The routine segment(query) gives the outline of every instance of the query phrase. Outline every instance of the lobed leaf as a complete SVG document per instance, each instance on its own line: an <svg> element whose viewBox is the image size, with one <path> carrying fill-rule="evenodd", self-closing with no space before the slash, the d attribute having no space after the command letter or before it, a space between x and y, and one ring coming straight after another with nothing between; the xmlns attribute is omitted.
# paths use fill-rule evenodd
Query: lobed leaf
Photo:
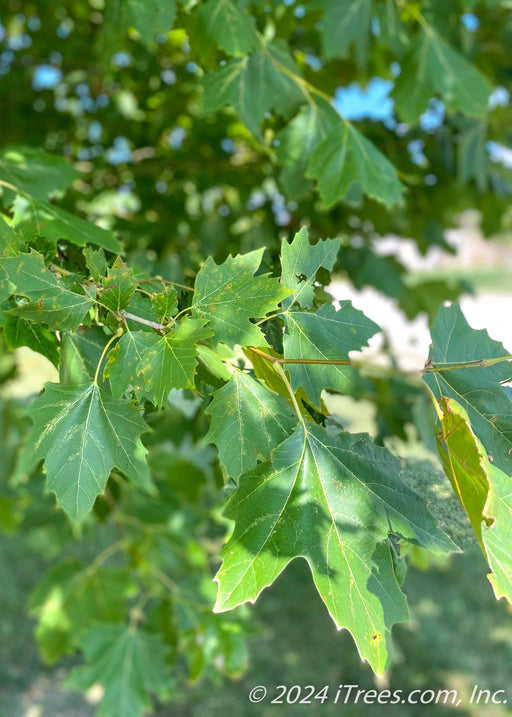
<svg viewBox="0 0 512 717"><path fill-rule="evenodd" d="M66 686L72 689L84 690L96 683L104 685L104 692L100 707L100 714L110 717L140 717L152 708L150 694L162 695L169 687L170 683L166 663L167 648L159 635L126 625L103 623L93 627L82 637L80 641L86 660L92 664L76 669L66 681Z"/></svg>
<svg viewBox="0 0 512 717"><path fill-rule="evenodd" d="M0 265L12 287L10 293L27 298L30 302L18 306L11 311L22 318L31 320L37 323L44 323L52 330L73 330L82 322L92 303L90 298L67 287L63 278L46 268L43 256L32 250L29 254L21 253L15 257L0 257Z"/></svg>
<svg viewBox="0 0 512 717"><path fill-rule="evenodd" d="M192 305L192 315L206 322L213 332L215 343L223 342L232 347L236 344L243 346L266 344L263 334L259 328L250 322L251 318L259 318L278 308L279 302L289 295L290 290L283 287L277 279L269 278L268 274L254 275L261 264L263 248L243 255L229 256L221 265L217 265L211 257L207 259L197 274Z"/></svg>
<svg viewBox="0 0 512 717"><path fill-rule="evenodd" d="M220 389L215 392L206 412L211 418L211 424L205 440L216 444L221 462L228 476L236 478L245 471L255 466L259 460L267 460L272 450L290 434L296 423L292 409L288 402L261 382L241 371L235 371L229 381Z"/></svg>
<svg viewBox="0 0 512 717"><path fill-rule="evenodd" d="M289 311L284 315L286 330L284 337L284 358L317 361L340 360L349 360L349 351L360 350L379 329L378 325L364 315L361 311L354 309L350 301L341 301L339 311L329 304L325 304L315 313L296 311ZM320 396L323 389L329 388L342 393L347 392L352 382L359 379L354 368L345 365L295 364L286 364L294 391L301 387L315 407L320 408Z"/></svg>
<svg viewBox="0 0 512 717"><path fill-rule="evenodd" d="M45 390L34 402L29 412L33 425L24 448L25 460L33 462L44 458L46 468L48 488L56 494L58 503L74 521L81 522L92 508L96 497L103 492L111 470L115 467L142 488L148 489L152 486L145 457L146 452L139 435L149 429L137 408L128 402L109 396L104 389L93 383L66 386L50 383L45 385Z"/></svg>
<svg viewBox="0 0 512 717"><path fill-rule="evenodd" d="M436 527L436 523L419 497L399 480L400 463L384 449L376 447L367 436L344 434L334 437L321 427L300 425L272 454L271 460L242 475L237 489L228 502L225 515L235 521L234 533L221 553L223 564L217 573L218 595L215 611L225 611L247 601L254 602L263 589L272 583L292 559L303 556L310 566L315 584L337 627L349 629L363 658L380 674L387 668L391 648L390 631L392 623L408 619L407 604L396 577L388 537L389 533L437 552L455 549L453 542Z"/></svg>

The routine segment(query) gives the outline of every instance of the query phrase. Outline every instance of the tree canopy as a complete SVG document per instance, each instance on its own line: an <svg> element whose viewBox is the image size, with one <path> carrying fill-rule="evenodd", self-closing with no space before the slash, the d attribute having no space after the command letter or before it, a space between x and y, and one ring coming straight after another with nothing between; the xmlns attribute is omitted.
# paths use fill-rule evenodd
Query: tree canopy
<svg viewBox="0 0 512 717"><path fill-rule="evenodd" d="M44 530L59 553L73 536L80 554L55 563L31 599L42 655L50 662L81 649L87 665L75 670L68 683L79 690L101 681L105 689L100 714L138 717L150 708L152 697L169 698L175 680L220 670L235 676L244 669L246 612L231 609L256 599L295 557L303 557L335 625L350 630L360 655L379 675L391 666L391 625L409 617L403 584L404 554L414 548L444 555L463 547L457 519L470 526L488 562L495 596L512 600L510 472L512 429L510 356L502 345L470 327L455 302L468 285L456 277L410 279L404 264L381 251L380 240L389 234L412 238L422 254L435 246L453 252L444 235L465 209L478 208L486 236L509 228L510 164L509 134L512 19L507 2L467 0L284 0L74 0L70 3L9 1L0 18L3 127L0 151L0 333L3 382L14 373L13 350L25 345L49 359L60 372L28 408L8 399L1 404L7 471L0 493L0 524L11 530ZM381 328L345 299L335 306L326 288L335 274L394 298L409 319L426 312L431 322L432 345L422 376L405 375L396 367L366 366L354 357ZM435 443L455 497L450 505L404 480L404 465L383 443L391 436L405 437L408 423L428 446ZM329 412L324 397L339 393L376 404L379 435L349 434Z"/></svg>

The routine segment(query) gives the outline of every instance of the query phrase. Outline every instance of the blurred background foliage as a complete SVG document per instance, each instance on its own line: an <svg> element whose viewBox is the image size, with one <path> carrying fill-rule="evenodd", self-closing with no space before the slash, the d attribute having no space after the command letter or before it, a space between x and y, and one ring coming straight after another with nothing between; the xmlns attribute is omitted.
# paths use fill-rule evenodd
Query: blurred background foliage
<svg viewBox="0 0 512 717"><path fill-rule="evenodd" d="M435 248L454 253L445 231L458 225L461 212L477 208L484 237L507 233L511 227L510 85L512 69L512 16L508 3L489 0L370 2L369 23L333 52L323 13L336 12L336 1L255 0L244 4L261 38L284 40L303 79L316 88L393 163L406 190L404 201L390 209L353 187L330 207L321 200L314 182L306 176L307 152L286 118L268 111L258 133L251 133L230 106L217 113L204 111L204 76L225 65L230 55L216 45L198 11L206 4L194 0L169 3L170 15L152 16L159 4L149 2L142 19L130 16L122 0L37 1L5 0L0 11L0 100L3 158L11 147L37 148L68 159L79 172L65 196L59 188L57 167L54 197L59 205L123 236L127 262L147 273L190 285L205 255L222 262L227 256L265 246L265 268L273 269L281 241L307 224L312 239L341 236L343 244L333 273L359 289L370 286L396 301L409 319L426 314L431 320L442 303L472 289L464 272L411 280L406 262L383 248L389 234L411 238L422 256ZM0 378L3 387L0 408L0 528L6 590L0 596L1 696L8 716L90 715L92 708L55 686L73 665L88 620L101 619L121 623L149 600L147 627L162 636L174 674L156 696L175 699L171 714L191 716L200 714L268 714L262 706L249 706L245 695L253 684L373 684L373 677L359 662L349 635L337 635L297 561L255 609L213 616L214 586L210 580L227 527L218 503L222 479L213 451L202 440L208 425L192 392L174 392L164 413L146 416L154 431L147 439L151 467L163 500L140 495L113 475L81 532L74 530L46 492L42 473L28 481L16 472L16 454L28 426L22 410L39 386L24 379L24 360L35 377L51 369L9 352L34 341L5 328L0 335ZM454 687L469 695L475 682L488 689L508 687L512 654L512 625L505 605L495 603L472 549L466 556L452 558L450 572L424 555L408 555L413 566L406 583L414 620L395 631L398 662L388 679L396 689ZM444 483L430 451L418 447L432 429L427 397L414 379L377 372L364 374L346 403L336 405L343 425L350 426L356 412L363 428L410 459L403 467L432 499L445 500ZM476 117L449 110L433 88L417 121L405 122L395 83L418 71L413 62L419 12L487 77L491 92L487 114ZM51 665L64 659L61 674L39 664L29 635L32 624L19 607L28 603L43 661ZM449 503L447 522L463 544L467 530L454 505ZM248 675L226 686L218 675L240 678L248 666L247 638L254 658ZM501 706L479 711L466 706L459 714L507 714ZM85 269L84 255L69 245L67 259ZM398 19L394 31L386 17L387 9ZM92 687L87 694L91 704L100 699ZM361 707L346 707L347 714L362 715ZM14 208L19 217L26 208L20 201ZM44 253L46 240L38 238L38 250ZM328 274L316 278L329 285ZM202 675L206 681L190 687Z"/></svg>

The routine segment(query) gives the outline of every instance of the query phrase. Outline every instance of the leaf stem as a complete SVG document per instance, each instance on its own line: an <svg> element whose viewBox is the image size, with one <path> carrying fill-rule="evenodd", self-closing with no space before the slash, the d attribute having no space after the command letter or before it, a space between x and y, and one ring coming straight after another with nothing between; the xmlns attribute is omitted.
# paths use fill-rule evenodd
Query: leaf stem
<svg viewBox="0 0 512 717"><path fill-rule="evenodd" d="M98 363L93 381L93 385L98 386L98 379L101 366L104 359L110 347L116 339L120 337L123 333L122 327L119 327L117 331L109 340L104 348Z"/></svg>
<svg viewBox="0 0 512 717"><path fill-rule="evenodd" d="M166 280L160 277L153 277L151 278L142 279L137 283L151 282L155 281L159 281L165 284L169 284L190 292L194 292L194 289L183 284L174 281Z"/></svg>
<svg viewBox="0 0 512 717"><path fill-rule="evenodd" d="M281 364L277 362L274 362L273 365L275 372L280 376L284 383L288 391L292 403L296 413L305 430L306 430L306 425L301 411L296 398L295 394L283 368Z"/></svg>
<svg viewBox="0 0 512 717"><path fill-rule="evenodd" d="M248 349L268 360L273 364L301 364L324 365L336 365L357 366L358 364L350 360L341 360L299 359L287 359L273 356L253 346L249 346Z"/></svg>
<svg viewBox="0 0 512 717"><path fill-rule="evenodd" d="M498 364L499 363L512 360L512 354L510 354L505 356L486 359L482 359L465 362L458 362L442 364L437 364L430 361L427 361L423 370L423 373L436 373L444 371L477 367L486 367Z"/></svg>

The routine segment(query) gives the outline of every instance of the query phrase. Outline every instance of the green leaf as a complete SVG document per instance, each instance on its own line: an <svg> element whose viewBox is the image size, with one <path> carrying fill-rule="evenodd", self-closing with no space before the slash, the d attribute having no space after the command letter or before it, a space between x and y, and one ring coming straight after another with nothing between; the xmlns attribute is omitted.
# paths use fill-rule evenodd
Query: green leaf
<svg viewBox="0 0 512 717"><path fill-rule="evenodd" d="M18 233L14 227L11 227L0 215L0 256L16 256L22 249L25 243L22 237Z"/></svg>
<svg viewBox="0 0 512 717"><path fill-rule="evenodd" d="M353 308L351 301L342 301L337 312L333 305L325 304L315 314L306 312L290 311L285 314L286 332L284 338L284 359L333 360L349 360L349 351L360 350L375 333L381 329L360 311ZM353 367L342 365L286 364L294 391L302 386L306 394L315 407L320 408L320 395L323 389L329 388L342 393L348 392L352 382L359 378Z"/></svg>
<svg viewBox="0 0 512 717"><path fill-rule="evenodd" d="M484 122L470 118L465 117L462 122L459 145L458 146L458 177L461 182L466 183L474 179L477 186L480 191L486 191L488 180L489 156L486 148L487 138L487 127Z"/></svg>
<svg viewBox="0 0 512 717"><path fill-rule="evenodd" d="M45 390L34 402L29 412L34 424L28 437L25 451L29 451L30 459L44 459L47 475L48 488L55 493L59 504L75 522L80 522L92 508L96 497L103 492L111 470L115 467L142 488L148 489L152 486L145 457L146 451L140 439L140 434L148 430L139 410L127 401L112 398L104 390L93 383L71 386L63 386L49 383L45 385Z"/></svg>
<svg viewBox="0 0 512 717"><path fill-rule="evenodd" d="M192 309L193 315L202 320L206 320L214 333L215 343L222 341L232 347L236 344L243 346L254 345L267 345L260 328L249 322L251 318L260 318L277 309L279 303L291 292L280 285L279 281L264 274L254 275L260 266L264 249L260 249L244 255L230 256L220 265L216 265L212 257L208 257L197 274Z"/></svg>
<svg viewBox="0 0 512 717"><path fill-rule="evenodd" d="M211 416L211 426L204 440L217 444L219 456L228 476L236 478L245 471L256 466L258 460L267 460L272 450L290 434L296 423L292 409L286 400L272 391L264 384L241 371L235 371L230 380L220 389L213 394L213 399L205 412Z"/></svg>
<svg viewBox="0 0 512 717"><path fill-rule="evenodd" d="M112 392L115 397L121 397L132 387L138 395L142 390L143 381L137 375L142 354L146 348L146 337L149 332L143 331L130 331L126 332L109 352L104 371L104 379L109 379Z"/></svg>
<svg viewBox="0 0 512 717"><path fill-rule="evenodd" d="M93 381L97 367L107 342L107 337L102 328L95 326L90 327L80 327L74 333L64 332L62 336L61 348L62 354L59 370L60 383L64 385L82 384Z"/></svg>
<svg viewBox="0 0 512 717"><path fill-rule="evenodd" d="M335 262L341 243L341 239L333 239L319 240L314 246L309 243L307 228L302 228L295 236L290 244L283 238L281 246L281 258L282 270L281 281L284 286L294 290L293 294L283 300L282 305L286 310L294 301L304 308L311 308L314 300L314 293L313 284L316 273L321 267L331 271Z"/></svg>
<svg viewBox="0 0 512 717"><path fill-rule="evenodd" d="M306 178L306 172L312 152L315 148L338 124L340 119L334 108L321 98L316 106L306 105L299 112L278 134L279 145L276 150L277 159L283 168L280 177L281 181L290 198L300 198L310 190L312 182Z"/></svg>
<svg viewBox="0 0 512 717"><path fill-rule="evenodd" d="M104 280L102 289L99 293L99 300L107 307L117 312L119 312L128 306L133 295L137 284L133 274L133 270L130 268L118 257L108 272Z"/></svg>
<svg viewBox="0 0 512 717"><path fill-rule="evenodd" d="M104 229L90 222L76 216L60 208L42 201L31 199L27 201L16 201L15 214L16 223L23 227L26 234L37 234L55 242L64 239L78 246L84 246L89 243L99 246L114 253L121 253L123 249L122 245L115 239L112 231Z"/></svg>
<svg viewBox="0 0 512 717"><path fill-rule="evenodd" d="M167 286L165 290L152 295L151 302L157 313L158 317L161 321L172 318L177 313L178 307L178 299L176 289L172 286Z"/></svg>
<svg viewBox="0 0 512 717"><path fill-rule="evenodd" d="M409 124L415 124L426 109L429 99L436 94L440 95L448 111L458 111L471 115L482 115L486 113L491 89L489 82L465 57L452 47L438 34L429 25L421 34L419 41L414 42L412 53L403 61L401 74L396 81L393 93L397 110L402 119Z"/></svg>
<svg viewBox="0 0 512 717"><path fill-rule="evenodd" d="M86 660L91 664L74 671L66 681L67 688L84 690L96 683L100 683L105 687L99 713L108 717L140 717L152 708L150 694L163 695L170 683L166 662L167 649L160 636L131 626L104 623L91 628L80 641Z"/></svg>
<svg viewBox="0 0 512 717"><path fill-rule="evenodd" d="M391 625L408 618L408 609L394 571L388 537L390 533L437 552L455 548L451 540L437 529L435 520L428 512L422 500L399 480L400 463L384 449L376 447L367 436L344 433L335 438L320 427L299 425L294 433L272 453L272 460L243 475L238 488L229 500L225 514L236 521L233 535L221 553L223 564L215 578L218 583L217 611L223 611L248 601L255 601L262 590L273 582L291 560L300 556L308 561L317 588L338 628L346 628L352 633L361 656L380 674L389 663Z"/></svg>
<svg viewBox="0 0 512 717"><path fill-rule="evenodd" d="M6 274L9 281L14 287L12 293L27 298L30 302L11 310L22 318L47 324L50 329L57 330L74 330L83 320L85 315L92 305L91 299L66 287L65 282L62 277L49 271L45 266L43 256L31 250L30 254L20 254L15 257L0 257L0 266Z"/></svg>
<svg viewBox="0 0 512 717"><path fill-rule="evenodd" d="M150 399L157 406L163 406L172 388L194 388L194 377L197 365L197 342L208 339L211 335L211 331L203 326L203 322L191 319L185 319L179 325L163 335L154 332L134 331L126 332L109 354L103 377L109 378L114 396L121 396L131 387L140 395Z"/></svg>
<svg viewBox="0 0 512 717"><path fill-rule="evenodd" d="M75 651L80 637L97 621L117 622L125 619L127 610L126 599L134 591L135 587L128 568L118 567L96 567L92 570L90 565L84 565L75 559L69 559L51 568L36 588L30 599L30 612L38 618L35 634L45 662L52 663L64 656Z"/></svg>
<svg viewBox="0 0 512 717"><path fill-rule="evenodd" d="M341 122L316 148L311 157L306 174L307 177L317 179L319 193L327 208L346 196L352 187L357 186L367 195L380 201L389 207L400 201L404 187L399 180L395 168L377 148L347 122Z"/></svg>
<svg viewBox="0 0 512 717"><path fill-rule="evenodd" d="M22 318L5 313L0 313L0 323L8 348L12 350L22 346L26 346L46 357L58 368L60 360L59 343L54 334L35 324ZM12 307L10 302L9 302L0 307L5 310Z"/></svg>
<svg viewBox="0 0 512 717"><path fill-rule="evenodd" d="M505 596L512 604L512 557L510 549L512 537L512 496L510 476L491 464L483 446L472 430L467 413L462 406L453 399L442 396L439 401L442 428L439 434L439 451L445 471L468 516L492 572L488 577L493 587L497 599Z"/></svg>
<svg viewBox="0 0 512 717"><path fill-rule="evenodd" d="M179 325L163 335L146 332L139 340L144 345L144 349L137 364L137 374L144 383L143 393L148 396L156 406L163 406L172 388L194 388L194 377L197 365L196 346L197 342L207 340L211 335L211 331L203 326L204 322L191 319L184 319Z"/></svg>
<svg viewBox="0 0 512 717"><path fill-rule="evenodd" d="M17 189L34 197L44 200L53 193L66 189L79 174L70 163L62 157L50 155L38 149L20 146L6 148L0 152L0 178L12 185Z"/></svg>
<svg viewBox="0 0 512 717"><path fill-rule="evenodd" d="M369 0L324 0L321 4L325 6L321 32L323 51L328 59L345 55L347 50L351 44L355 42L355 50L357 63L360 67L366 65L368 55L373 2Z"/></svg>
<svg viewBox="0 0 512 717"><path fill-rule="evenodd" d="M204 79L203 112L213 112L228 104L232 105L243 123L252 134L261 139L260 126L267 113L273 111L285 117L290 116L305 99L305 95L297 83L287 73L299 76L299 72L285 44L276 41L265 46L264 51L253 54L242 59L233 58L226 65L213 72L207 74Z"/></svg>
<svg viewBox="0 0 512 717"><path fill-rule="evenodd" d="M401 22L399 14L399 9L395 0L386 0L375 5L374 10L375 16L379 23L380 33L378 37L378 41L390 48L396 57L401 59L410 46L411 42L407 25Z"/></svg>
<svg viewBox="0 0 512 717"><path fill-rule="evenodd" d="M176 11L176 0L125 0L124 13L124 20L126 25L134 27L146 41L153 41L156 33L166 33L173 27Z"/></svg>
<svg viewBox="0 0 512 717"><path fill-rule="evenodd" d="M209 0L200 9L198 13L199 28L199 38L204 56L206 47L214 43L228 54L236 56L242 56L256 49L259 44L252 17L245 12L238 3L231 0Z"/></svg>
<svg viewBox="0 0 512 717"><path fill-rule="evenodd" d="M108 266L105 255L102 249L94 249L87 245L83 250L83 254L85 258L87 268L90 272L92 279L97 282L101 282L105 276Z"/></svg>
<svg viewBox="0 0 512 717"><path fill-rule="evenodd" d="M512 474L512 403L502 385L512 377L512 368L506 361L484 366L457 369L449 368L453 364L485 360L490 361L508 355L502 344L491 339L485 330L474 330L470 327L458 305L441 308L431 330L432 342L428 361L436 370L424 373L423 378L438 400L443 395L458 401L467 412L473 429L495 465L508 475Z"/></svg>

